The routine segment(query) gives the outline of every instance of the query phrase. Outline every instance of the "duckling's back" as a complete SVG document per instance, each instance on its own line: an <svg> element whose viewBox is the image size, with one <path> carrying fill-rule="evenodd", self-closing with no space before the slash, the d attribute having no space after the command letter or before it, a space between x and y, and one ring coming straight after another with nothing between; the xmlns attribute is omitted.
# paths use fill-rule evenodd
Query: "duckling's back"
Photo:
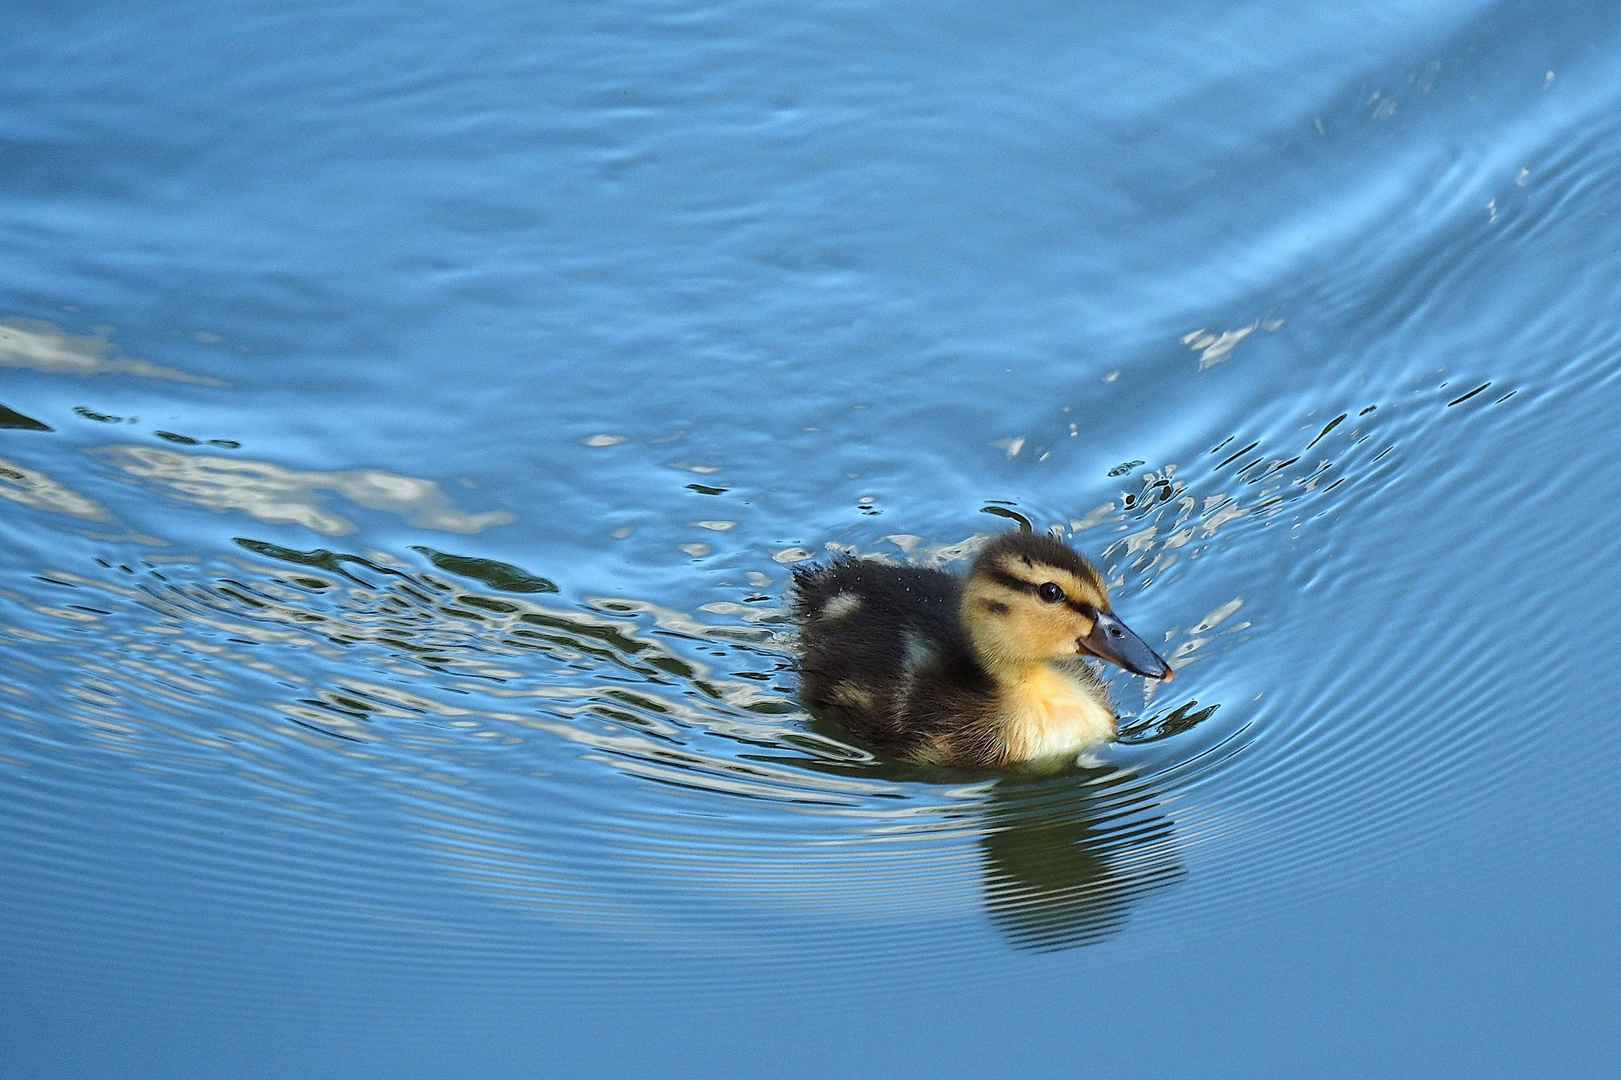
<svg viewBox="0 0 1621 1080"><path fill-rule="evenodd" d="M961 578L941 571L848 559L795 570L795 612L801 624L801 694L813 709L842 723L859 737L883 749L919 760L929 760L950 744L952 759L995 758L994 690L989 678L975 659L960 623ZM973 753L968 745L984 742L983 755Z"/></svg>

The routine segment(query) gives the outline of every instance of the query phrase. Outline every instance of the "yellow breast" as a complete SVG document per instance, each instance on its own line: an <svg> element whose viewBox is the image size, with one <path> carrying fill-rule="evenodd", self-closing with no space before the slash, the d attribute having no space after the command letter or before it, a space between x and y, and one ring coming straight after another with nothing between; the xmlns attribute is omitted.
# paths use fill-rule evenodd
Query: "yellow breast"
<svg viewBox="0 0 1621 1080"><path fill-rule="evenodd" d="M1008 762L1076 755L1082 750L1113 740L1115 733L1115 714L1103 688L1080 680L1051 665L1041 664L1022 671L1018 678L1006 681L1002 694L1003 736L1008 749Z"/></svg>

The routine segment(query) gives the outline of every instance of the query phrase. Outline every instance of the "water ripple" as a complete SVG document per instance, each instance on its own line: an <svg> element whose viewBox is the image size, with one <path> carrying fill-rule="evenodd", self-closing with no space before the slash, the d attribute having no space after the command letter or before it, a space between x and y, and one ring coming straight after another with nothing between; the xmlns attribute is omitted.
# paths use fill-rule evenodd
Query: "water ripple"
<svg viewBox="0 0 1621 1080"><path fill-rule="evenodd" d="M710 605L704 619L640 599L572 596L565 575L419 545L406 555L299 548L239 537L235 553L51 566L8 589L5 639L30 648L36 671L9 691L0 755L70 784L94 783L111 768L139 772L138 828L160 828L196 870L262 918L308 933L312 903L334 914L315 921L334 946L378 920L424 940L536 964L559 962L517 924L461 928L442 919L442 890L586 931L640 940L657 924L661 949L774 938L786 922L808 920L868 957L903 955L980 911L1010 946L1051 951L1103 940L1140 917L1165 927L1220 909L1288 896L1295 880L1319 881L1371 845L1387 848L1417 813L1438 821L1467 811L1479 771L1500 761L1498 744L1469 739L1467 703L1495 674L1479 624L1427 626L1397 677L1370 681L1360 658L1394 626L1425 627L1435 581L1408 579L1376 609L1347 608L1340 634L1285 684L1250 683L1241 658L1255 648L1292 650L1277 634L1290 618L1284 596L1228 596L1165 637L1184 672L1174 695L1116 675L1117 696L1143 693L1118 746L1061 777L955 774L882 761L806 716L793 699L792 630L772 605ZM1302 426L1268 422L1218 441L1188 465L1139 469L1130 488L1074 525L1078 544L1095 548L1123 606L1205 591L1193 567L1219 565L1218 587L1275 558L1275 544L1322 539L1336 514L1377 521L1390 485L1416 482L1388 449L1424 441L1462 415L1440 388L1407 402L1332 408ZM984 537L948 542L892 537L870 556L961 564ZM64 802L47 796L18 804L44 859ZM1305 575L1305 595L1332 606L1343 582L1325 577L1331 558ZM303 899L296 908L254 890L267 869ZM1422 720L1401 715L1417 695L1448 705ZM248 835L237 801L257 806ZM1492 497L1511 504L1525 493L1506 486ZM807 950L783 961L820 968Z"/></svg>
<svg viewBox="0 0 1621 1080"><path fill-rule="evenodd" d="M92 63L58 63L21 110L39 130L7 145L8 309L43 318L1 320L0 533L1 785L12 865L86 936L189 961L223 984L262 977L216 941L188 954L189 912L148 900L161 871L210 912L265 935L413 970L454 969L471 984L548 985L552 976L749 991L776 984L944 983L1019 951L1106 950L1130 931L1169 950L1381 873L1545 771L1519 803L1576 818L1615 771L1608 636L1621 332L1613 322L1620 134L1602 10L1553 21L1531 4L1436 14L1392 52L1280 25L1215 44L1179 23L1165 80L1041 27L1012 50L963 41L821 67L744 68L724 13L615 38L602 15L558 84L528 55L497 72L524 92L459 115L440 94L479 96L444 59L402 95L240 63L205 80L251 138L190 130L194 100L139 129L52 103ZM794 640L780 597L789 565L834 552L959 569L993 529L1051 529L1099 560L1121 609L1179 668L1170 686L1107 675L1124 717L1120 742L1054 776L953 772L888 761L808 716L795 699ZM453 168L400 150L451 135ZM1508 860L1537 842L1529 826L1490 840ZM257 154L297 143L303 169ZM275 117L330 118L295 134Z"/></svg>

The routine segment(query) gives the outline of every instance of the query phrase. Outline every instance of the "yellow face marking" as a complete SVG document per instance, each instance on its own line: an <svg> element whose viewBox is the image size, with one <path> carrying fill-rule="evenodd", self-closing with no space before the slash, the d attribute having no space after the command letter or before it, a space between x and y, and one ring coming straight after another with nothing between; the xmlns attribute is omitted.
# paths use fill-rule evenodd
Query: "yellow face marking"
<svg viewBox="0 0 1621 1080"><path fill-rule="evenodd" d="M971 576L964 589L963 622L983 659L992 666L1019 666L1078 654L1078 640L1092 632L1095 623L1088 611L1108 609L1108 597L1098 583L1064 568L1009 556ZM1065 595L1056 602L1045 601L1037 590L1048 581L1059 586Z"/></svg>

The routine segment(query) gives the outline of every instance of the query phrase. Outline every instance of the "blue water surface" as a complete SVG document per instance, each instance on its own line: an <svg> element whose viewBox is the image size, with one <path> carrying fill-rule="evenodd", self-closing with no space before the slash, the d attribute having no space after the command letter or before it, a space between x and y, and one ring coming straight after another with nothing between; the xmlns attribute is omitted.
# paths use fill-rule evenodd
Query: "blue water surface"
<svg viewBox="0 0 1621 1080"><path fill-rule="evenodd" d="M13 6L0 39L0 618L0 1069L7 1077L1052 1076L1614 1076L1621 1054L1620 795L1616 423L1621 403L1621 12L1604 3L1369 2L1110 5L158 3ZM783 599L792 565L838 552L959 569L986 536L1021 523L1060 534L1100 563L1120 612L1179 669L1167 686L1112 674L1123 740L1057 775L951 773L888 762L802 710Z"/></svg>

